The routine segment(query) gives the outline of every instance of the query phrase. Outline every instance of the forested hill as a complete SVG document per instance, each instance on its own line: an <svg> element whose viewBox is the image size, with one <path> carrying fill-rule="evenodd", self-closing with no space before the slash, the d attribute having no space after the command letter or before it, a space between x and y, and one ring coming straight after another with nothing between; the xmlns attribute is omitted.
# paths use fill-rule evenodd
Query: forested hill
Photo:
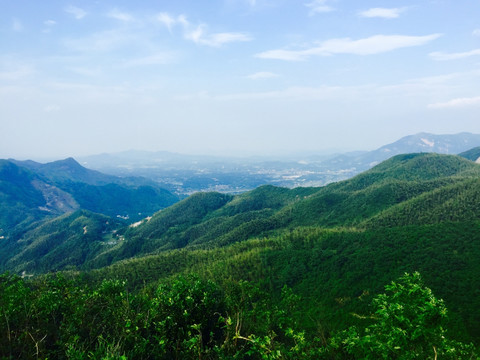
<svg viewBox="0 0 480 360"><path fill-rule="evenodd" d="M79 209L83 209L112 216L119 216L138 219L173 204L179 200L177 196L142 178L133 178L125 179L103 174L83 167L72 158L43 164L30 161L0 160L0 208L2 212L0 219L0 229L5 233L0 235L7 236L10 231L20 225L34 221L56 216Z"/></svg>
<svg viewBox="0 0 480 360"><path fill-rule="evenodd" d="M125 233L125 241L104 254L100 254L89 266L99 268L84 275L91 281L97 282L105 278L123 279L133 288L155 281L165 281L181 274L196 274L207 279L213 279L224 288L245 280L257 284L277 300L285 284L303 299L299 304L301 323L312 332L320 331L325 336L352 323L364 326L372 295L381 291L383 286L406 272L420 271L435 294L444 299L450 311L448 327L457 338L480 343L480 318L476 310L480 305L480 297L476 296L480 287L480 267L477 260L480 253L480 166L457 156L430 154L411 154L397 156L352 179L320 188L302 188L290 190L268 186L234 197L213 193L197 194L157 214L149 220ZM195 214L184 219L182 213Z"/></svg>
<svg viewBox="0 0 480 360"><path fill-rule="evenodd" d="M318 188L304 188L288 189L265 186L235 197L213 193L196 194L146 220L139 226L128 230L125 235L126 241L110 251L106 262L100 261L94 266L103 266L113 261L141 254L155 253L161 250L189 247L211 247L233 243L299 226L350 227L394 226L400 223L419 223L423 217L423 223L434 223L449 220L476 219L480 214L475 202L478 198L480 166L457 156L421 153L397 156L349 180ZM386 222L386 218L394 219L390 224ZM438 212L449 215L434 216ZM428 206L413 206L428 203Z"/></svg>
<svg viewBox="0 0 480 360"><path fill-rule="evenodd" d="M461 156L472 161L479 162L480 162L480 147L476 147L474 148L464 152L460 153L459 156Z"/></svg>
<svg viewBox="0 0 480 360"><path fill-rule="evenodd" d="M119 182L120 178L113 176L104 174L97 171L88 169L82 166L73 158L67 158L67 159L50 162L44 164L29 160L25 161L19 161L12 159L8 160L19 166L30 170L43 177L56 183L70 181L86 183L92 185L102 185Z"/></svg>
<svg viewBox="0 0 480 360"><path fill-rule="evenodd" d="M36 276L25 286L25 280L0 276L0 294L7 305L21 300L37 312L26 311L12 340L2 339L4 345L35 349L35 343L21 336L27 327L35 340L50 329L42 347L63 354L104 355L147 359L155 351L161 359L185 357L257 359L349 359L378 358L398 358L415 350L419 358L475 358L475 349L447 339L480 344L480 299L478 292L480 285L480 165L459 156L421 153L396 156L351 179L319 188L286 189L267 185L237 196L212 192L195 194L134 224L118 223L110 217L83 210L65 214L24 230L21 237L14 243L1 239L0 266L26 276L65 269L60 276ZM32 173L13 164L4 164L13 177L30 185ZM8 306L5 314L20 320L23 313ZM389 294L377 296L387 283ZM410 310L411 301L421 301ZM12 324L1 319L0 326Z"/></svg>
<svg viewBox="0 0 480 360"><path fill-rule="evenodd" d="M325 228L352 227L359 229L441 223L447 221L472 221L480 218L480 165L458 156L420 153L396 156L351 179L319 188L300 188L292 189L264 186L238 196L216 193L197 193L131 226L117 224L94 236L93 244L82 247L74 261L70 252L81 244L83 234L63 230L74 227L79 215L65 217L57 222L58 230L51 223L46 227L24 226L13 245L2 239L6 244L3 260L4 268L34 273L74 266L86 269L106 266L120 260L181 248L194 249L223 246L253 238L275 234L300 226L312 226ZM50 207L58 206L60 197L64 208L70 203L69 210L83 209L109 216L126 213L137 217L139 212L147 213L166 206L175 199L170 195L166 197L156 189L143 186L133 189L118 184L96 185L67 181L65 173L55 177L63 180L48 184L44 177L9 162L3 161L3 183L4 203L13 210L4 212L4 222L18 220L12 215L25 216L30 210L29 221L37 220L41 217L47 190L49 194L58 194ZM78 214L97 223L99 219L88 212ZM50 232L55 233L58 240L52 242ZM72 259L71 265L61 257ZM96 224L92 229L103 228ZM23 204L15 210L14 205Z"/></svg>
<svg viewBox="0 0 480 360"><path fill-rule="evenodd" d="M60 213L63 211L69 211L77 206L76 202L64 193L56 189L51 189L44 186L37 176L32 172L27 169L20 167L9 161L0 159L0 236L5 237L16 231L20 231L26 226L44 217L47 209L53 213ZM47 191L56 195L56 201L47 201Z"/></svg>
<svg viewBox="0 0 480 360"><path fill-rule="evenodd" d="M136 221L173 204L179 200L177 196L144 179L138 178L123 179L86 169L70 158L65 160L44 164L28 161L21 161L0 160L0 266L27 249L25 238L29 238L31 232L36 233L38 227L59 216L81 210L88 210L84 214L91 216L89 212L102 214L114 218L109 222L116 223L118 218L124 219L127 223ZM52 246L43 245L42 251L30 251L33 264L37 264L35 257L40 258L54 250ZM48 228L51 232L50 236L55 234L60 241L68 243L71 238L59 236L63 229ZM54 261L45 267L41 267L36 270L48 271L60 268L58 263ZM63 266L72 266L84 262L77 259L72 265L62 259ZM71 258L66 252L64 258ZM102 234L95 235L102 239ZM73 249L72 243L68 248ZM32 265L35 269L38 265Z"/></svg>

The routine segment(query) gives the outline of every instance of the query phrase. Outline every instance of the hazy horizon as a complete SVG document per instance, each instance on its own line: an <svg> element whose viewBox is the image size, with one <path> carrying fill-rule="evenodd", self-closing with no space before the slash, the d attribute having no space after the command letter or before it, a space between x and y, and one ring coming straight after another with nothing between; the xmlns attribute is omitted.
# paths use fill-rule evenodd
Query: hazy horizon
<svg viewBox="0 0 480 360"><path fill-rule="evenodd" d="M247 153L245 152L238 153L198 152L193 152L189 153L164 150L155 150L129 149L117 151L96 153L74 154L68 154L55 156L40 156L32 155L4 158L0 159L12 159L21 161L32 160L37 162L44 163L73 158L80 162L87 158L106 155L121 156L130 156L134 153L144 153L147 158L149 155L167 153L174 156L176 155L195 158L210 158L232 160L237 159L241 160L256 159L262 161L277 160L294 161L304 160L310 157L323 157L327 158L336 155L368 152L380 149L381 147L390 145L405 137L401 137L389 143L384 143L374 148L362 149L345 149L335 148L314 150L307 150L303 151L299 150L294 151L264 152ZM451 134L437 134L429 133L427 134L435 136L450 135L457 135L461 133ZM424 132L420 133L407 135L406 137L419 135ZM469 133L473 135L480 135L480 134Z"/></svg>
<svg viewBox="0 0 480 360"><path fill-rule="evenodd" d="M140 3L124 1L54 1L45 2L27 1L0 3L0 122L0 158L33 159L57 159L123 151L131 149L205 155L261 156L277 154L342 152L360 150L372 150L406 136L422 132L437 134L480 133L480 2L446 0L398 2L323 0L215 0L207 4L188 0L172 2L147 0Z"/></svg>
<svg viewBox="0 0 480 360"><path fill-rule="evenodd" d="M109 152L87 153L68 154L47 156L40 156L33 154L14 157L10 157L0 158L1 159L12 159L22 161L27 160L31 160L42 163L70 158L79 159L93 156L110 155L120 155L131 152L144 152L149 154L162 153L167 153L175 155L198 157L205 157L233 159L248 159L263 158L267 159L296 158L304 156L326 156L338 154L342 154L352 152L360 152L373 150L375 149L330 149L285 151L271 152L255 152L249 153L244 151L236 153L234 152L229 153L200 151L196 152L186 152L163 150L151 150L135 149L134 148Z"/></svg>

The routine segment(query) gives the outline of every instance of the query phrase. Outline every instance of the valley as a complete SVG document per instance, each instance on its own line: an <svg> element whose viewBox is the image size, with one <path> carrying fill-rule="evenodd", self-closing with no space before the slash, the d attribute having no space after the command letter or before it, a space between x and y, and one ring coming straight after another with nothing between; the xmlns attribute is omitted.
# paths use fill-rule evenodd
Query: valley
<svg viewBox="0 0 480 360"><path fill-rule="evenodd" d="M225 193L236 194L252 190L259 186L267 184L288 188L303 187L316 187L350 178L366 170L395 155L417 152L433 152L447 154L458 154L480 145L480 135L465 133L451 135L437 135L426 133L421 133L404 137L392 143L371 151L356 151L344 153L328 153L320 155L313 153L271 157L225 157L184 155L175 153L163 152L128 151L123 153L95 155L78 158L79 162L85 167L121 177L140 176L153 180L161 186L182 197L201 191L215 191ZM477 154L473 152L468 156L472 157ZM473 161L480 157L479 153Z"/></svg>

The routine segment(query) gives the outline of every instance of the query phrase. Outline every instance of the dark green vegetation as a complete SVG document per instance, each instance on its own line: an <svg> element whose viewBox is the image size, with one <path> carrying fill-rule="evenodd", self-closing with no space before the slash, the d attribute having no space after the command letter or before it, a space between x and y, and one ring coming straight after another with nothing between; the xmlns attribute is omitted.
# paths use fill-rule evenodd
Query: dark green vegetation
<svg viewBox="0 0 480 360"><path fill-rule="evenodd" d="M461 156L472 161L478 161L476 160L480 159L480 147L475 147L475 148L468 150L459 154L459 156Z"/></svg>
<svg viewBox="0 0 480 360"><path fill-rule="evenodd" d="M44 222L38 226L24 233L21 239L13 244L3 241L11 246L0 250L0 254L5 254L6 263L1 265L18 273L25 271L30 274L34 272L45 272L78 267L101 252L105 251L105 246L119 241L119 237L114 233L115 229L125 225L106 216L90 212L86 210L78 210ZM15 256L8 258L7 254L14 251L18 252Z"/></svg>
<svg viewBox="0 0 480 360"><path fill-rule="evenodd" d="M120 229L130 222L139 220L178 201L178 197L141 178L122 179L86 169L70 158L65 160L44 164L28 161L24 162L0 160L0 269L10 269L20 273L24 271L36 273L78 267L123 239Z"/></svg>
<svg viewBox="0 0 480 360"><path fill-rule="evenodd" d="M480 207L480 165L459 156L431 154L409 154L396 156L349 180L318 188L285 189L266 185L238 196L215 193L197 193L132 226L123 226L107 216L85 211L75 212L23 230L16 242L2 240L2 269L36 275L52 270L69 269L61 276L40 276L26 280L4 275L2 304L24 303L21 309L5 307L2 332L16 335L3 342L15 353L32 354L39 348L40 357L59 358L183 358L294 359L338 358L379 359L472 358L473 347L464 344L480 344ZM45 297L57 299L58 312L43 309ZM20 316L15 332L6 330L15 316Z"/></svg>
<svg viewBox="0 0 480 360"><path fill-rule="evenodd" d="M125 179L102 174L96 171L86 169L70 158L65 160L42 164L31 161L20 162L16 161L0 160L0 227L0 236L16 239L35 222L52 218L59 215L81 209L116 217L117 215L134 220L143 218L178 201L178 197L144 179L136 178Z"/></svg>
<svg viewBox="0 0 480 360"><path fill-rule="evenodd" d="M330 337L317 330L313 336L298 328L301 314L297 305L301 299L285 285L277 299L272 299L255 285L247 282L231 283L221 288L214 282L191 276L177 278L156 286L146 286L136 292L130 292L123 282L104 279L100 284L92 286L79 279L69 279L63 276L50 276L28 283L16 276L0 275L0 349L0 356L5 359L37 359L41 358L68 359L334 359L348 358L369 359L436 359L438 355L443 359L470 359L475 357L475 347L450 339L444 327L448 317L446 305L434 296L430 289L424 285L418 273L403 275L399 280L385 287L387 292L373 298L374 313L366 316L362 327L353 326Z"/></svg>

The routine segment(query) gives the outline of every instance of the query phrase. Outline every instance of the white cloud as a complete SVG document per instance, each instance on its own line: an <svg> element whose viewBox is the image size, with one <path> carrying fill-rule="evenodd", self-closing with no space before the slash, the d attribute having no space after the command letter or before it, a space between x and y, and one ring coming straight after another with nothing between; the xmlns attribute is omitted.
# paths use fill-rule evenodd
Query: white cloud
<svg viewBox="0 0 480 360"><path fill-rule="evenodd" d="M67 6L64 10L68 13L75 17L75 18L79 20L83 18L87 15L87 12L84 10L80 8L70 5L71 6Z"/></svg>
<svg viewBox="0 0 480 360"><path fill-rule="evenodd" d="M186 16L182 14L177 17L177 22L185 28L187 28L191 26L189 21L188 21Z"/></svg>
<svg viewBox="0 0 480 360"><path fill-rule="evenodd" d="M51 32L53 27L57 24L56 21L52 20L47 20L42 23L46 26L45 27L42 31L44 33L49 33Z"/></svg>
<svg viewBox="0 0 480 360"><path fill-rule="evenodd" d="M333 39L325 41L318 46L302 50L288 50L280 49L263 52L255 55L256 57L266 59L275 59L289 61L299 61L306 60L312 56L325 56L337 54L369 55L387 52L406 47L420 46L439 38L442 34L430 34L432 35L420 36L388 35L377 35L362 39L357 40L353 40L349 38L337 39Z"/></svg>
<svg viewBox="0 0 480 360"><path fill-rule="evenodd" d="M132 59L125 61L121 66L126 68L144 66L162 65L174 62L175 57L173 53L159 53L153 55L137 58Z"/></svg>
<svg viewBox="0 0 480 360"><path fill-rule="evenodd" d="M183 27L183 34L185 39L192 41L197 44L215 47L219 47L225 44L233 42L243 42L252 40L251 36L245 33L237 32L208 33L208 28L206 24L201 24L197 26L193 26L187 19L186 16L182 15L175 17L167 13L161 13L157 15L157 20L165 26L171 33L174 26L178 24Z"/></svg>
<svg viewBox="0 0 480 360"><path fill-rule="evenodd" d="M474 36L480 37L480 29L475 29L472 33L473 37Z"/></svg>
<svg viewBox="0 0 480 360"><path fill-rule="evenodd" d="M157 20L165 26L167 27L170 32L171 32L173 26L178 22L179 22L179 18L175 18L167 13L159 13L157 16Z"/></svg>
<svg viewBox="0 0 480 360"><path fill-rule="evenodd" d="M192 41L196 43L200 43L202 38L204 38L205 34L205 25L200 25L195 28L189 29L185 29L184 37L187 39Z"/></svg>
<svg viewBox="0 0 480 360"><path fill-rule="evenodd" d="M434 52L429 54L430 57L434 60L441 61L454 60L461 59L473 56L480 55L480 49L476 49L468 52L456 53L452 53Z"/></svg>
<svg viewBox="0 0 480 360"><path fill-rule="evenodd" d="M457 108L459 108L473 106L480 106L480 96L476 96L478 97L460 98L453 99L451 100L446 102L442 102L430 104L429 103L428 108L433 109Z"/></svg>
<svg viewBox="0 0 480 360"><path fill-rule="evenodd" d="M440 34L430 34L432 35L420 36L388 35L376 35L368 38L356 40L346 39L335 39L324 42L322 46L322 51L326 51L328 53L341 53L363 55L368 55L386 52L406 47L418 46L423 45L440 37Z"/></svg>
<svg viewBox="0 0 480 360"><path fill-rule="evenodd" d="M218 33L208 34L206 31L206 26L200 25L195 29L185 32L185 38L191 40L197 44L210 46L213 47L219 47L225 44L233 42L242 42L251 41L252 39L248 34L231 32L229 33Z"/></svg>
<svg viewBox="0 0 480 360"><path fill-rule="evenodd" d="M363 17L372 18L376 17L388 19L398 18L402 12L403 12L407 9L405 8L372 8L367 10L359 12L359 16Z"/></svg>
<svg viewBox="0 0 480 360"><path fill-rule="evenodd" d="M220 46L227 43L234 42L247 42L252 40L252 37L248 34L236 32L228 32L226 33L215 33L210 35L205 38L202 42L203 43L210 46Z"/></svg>
<svg viewBox="0 0 480 360"><path fill-rule="evenodd" d="M20 32L23 31L24 28L23 25L18 19L14 18L12 22L12 30L16 32Z"/></svg>
<svg viewBox="0 0 480 360"><path fill-rule="evenodd" d="M130 14L123 12L122 12L117 9L112 9L107 15L108 17L113 18L120 21L129 22L134 20L134 17Z"/></svg>
<svg viewBox="0 0 480 360"><path fill-rule="evenodd" d="M247 76L247 78L255 80L259 79L263 79L274 78L279 77L279 75L275 73L269 72L258 72Z"/></svg>
<svg viewBox="0 0 480 360"><path fill-rule="evenodd" d="M313 0L312 2L308 3L305 4L306 7L310 8L310 10L309 15L312 16L318 13L322 13L334 11L336 9L326 4L330 1L328 0Z"/></svg>
<svg viewBox="0 0 480 360"><path fill-rule="evenodd" d="M256 54L255 57L265 59L272 59L288 61L300 61L305 60L309 57L308 50L303 50L295 51L289 50L278 49L274 50L271 50Z"/></svg>

